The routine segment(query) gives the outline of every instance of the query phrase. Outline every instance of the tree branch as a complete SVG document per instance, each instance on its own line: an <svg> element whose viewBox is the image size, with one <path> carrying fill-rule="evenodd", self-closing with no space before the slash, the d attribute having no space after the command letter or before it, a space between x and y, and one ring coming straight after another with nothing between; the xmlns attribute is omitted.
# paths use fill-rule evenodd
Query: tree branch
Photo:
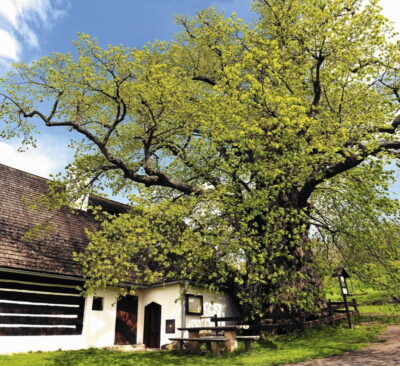
<svg viewBox="0 0 400 366"><path fill-rule="evenodd" d="M49 116L46 116L38 110L34 110L29 112L25 111L23 107L17 102L11 98L2 94L3 96L17 107L19 113L25 118L39 117L48 127L58 127L63 126L70 127L83 135L95 144L99 149L107 161L114 166L122 170L126 178L138 183L141 183L147 186L159 186L171 188L179 191L185 194L199 194L204 191L191 185L174 179L169 177L164 173L148 166L145 170L148 175L142 175L137 173L137 168L133 169L121 159L113 155L105 145L107 144L87 129L82 126L79 121L52 121L51 119L55 114L58 104L58 98L55 102Z"/></svg>
<svg viewBox="0 0 400 366"><path fill-rule="evenodd" d="M378 130L378 132L386 133L390 133L391 134L395 133L398 126L400 126L400 115L398 115L390 125L381 127Z"/></svg>
<svg viewBox="0 0 400 366"><path fill-rule="evenodd" d="M201 81L207 83L212 86L215 86L216 84L217 83L213 80L207 77L201 76L196 76L192 78L192 80L197 81Z"/></svg>
<svg viewBox="0 0 400 366"><path fill-rule="evenodd" d="M400 141L386 141L380 143L376 149L371 152L368 152L365 147L365 144L361 143L358 148L363 151L359 154L346 157L344 160L336 164L327 167L320 173L320 177L318 178L311 179L307 182L304 185L299 192L299 203L300 207L307 207L308 199L316 187L319 184L342 173L358 166L362 163L368 158L376 155L383 151L391 150L395 150L400 152Z"/></svg>

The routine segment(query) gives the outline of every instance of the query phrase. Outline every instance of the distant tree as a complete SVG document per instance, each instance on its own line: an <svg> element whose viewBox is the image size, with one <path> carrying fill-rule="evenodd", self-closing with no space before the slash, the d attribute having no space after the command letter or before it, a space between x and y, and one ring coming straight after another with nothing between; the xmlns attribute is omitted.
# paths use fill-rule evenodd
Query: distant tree
<svg viewBox="0 0 400 366"><path fill-rule="evenodd" d="M400 99L398 43L390 40L393 28L382 15L377 0L256 0L253 7L258 16L256 25L248 25L234 15L226 18L213 8L198 12L195 16L177 18L182 30L173 41L149 44L138 50L120 46L101 49L95 40L82 33L76 43L78 56L56 53L27 65L19 64L3 83L6 91L3 95L1 115L6 124L2 135L9 136L20 130L31 137L32 119L47 126L68 128L84 140L72 142L77 152L71 176L85 184L110 188L115 192L134 192L130 197L137 210L114 219L105 219L99 232L89 234L91 242L85 254L78 256L90 278L88 286L115 285L133 275L142 280L154 281L171 278L188 278L219 288L228 285L234 290L246 314L256 317L278 307L288 310L315 309L321 305L321 282L315 271L309 232L317 206L320 188L356 169L364 169L363 163L395 156L400 148L397 130L400 120L396 115ZM382 172L371 176L370 186L383 177ZM42 108L44 100L52 105L46 112Z"/></svg>
<svg viewBox="0 0 400 366"><path fill-rule="evenodd" d="M314 241L312 250L316 259L321 277L330 277L334 268L344 267L359 279L366 286L380 290L381 296L391 299L400 299L400 292L398 286L400 279L400 252L399 201L393 197L390 187L395 181L395 175L387 161L375 160L356 168L325 183L314 192L313 209L314 227L311 231Z"/></svg>

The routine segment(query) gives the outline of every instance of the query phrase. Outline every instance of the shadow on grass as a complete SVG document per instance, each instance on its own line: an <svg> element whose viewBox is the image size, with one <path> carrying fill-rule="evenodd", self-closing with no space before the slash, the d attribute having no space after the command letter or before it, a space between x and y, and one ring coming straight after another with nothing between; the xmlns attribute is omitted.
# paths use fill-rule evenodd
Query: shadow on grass
<svg viewBox="0 0 400 366"><path fill-rule="evenodd" d="M127 353L112 351L107 351L95 349L64 352L59 352L51 357L44 366L204 366L216 365L223 363L229 364L230 360L242 355L247 355L242 351L237 352L230 354L224 354L220 357L210 354L200 355L200 356L170 351L152 352L135 352Z"/></svg>
<svg viewBox="0 0 400 366"><path fill-rule="evenodd" d="M46 366L99 366L142 366L175 365L189 365L188 360L191 356L186 357L170 352L138 352L126 353L110 351L105 351L93 349L69 352L62 352L55 356L53 356L50 363L46 364Z"/></svg>

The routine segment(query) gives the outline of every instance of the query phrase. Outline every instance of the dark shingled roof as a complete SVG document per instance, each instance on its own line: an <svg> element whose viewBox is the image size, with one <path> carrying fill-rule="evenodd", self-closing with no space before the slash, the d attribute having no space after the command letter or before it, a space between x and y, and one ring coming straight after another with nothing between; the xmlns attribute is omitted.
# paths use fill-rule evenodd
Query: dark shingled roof
<svg viewBox="0 0 400 366"><path fill-rule="evenodd" d="M87 241L84 231L85 228L96 229L96 223L89 213L79 210L72 211L67 209L49 211L37 210L31 210L27 208L27 199L46 193L48 180L4 165L0 164L0 267L75 276L81 276L80 266L72 260L72 253L83 251ZM103 206L106 210L115 213L126 211L129 206L99 197L91 196L89 200L90 204ZM46 223L50 223L52 228L49 232L32 241L25 241L21 239L25 232L36 225Z"/></svg>

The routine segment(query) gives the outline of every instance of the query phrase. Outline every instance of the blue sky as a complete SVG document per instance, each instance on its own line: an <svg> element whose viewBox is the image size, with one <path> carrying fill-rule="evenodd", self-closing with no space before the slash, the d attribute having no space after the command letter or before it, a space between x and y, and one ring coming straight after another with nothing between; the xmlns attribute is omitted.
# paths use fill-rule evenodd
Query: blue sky
<svg viewBox="0 0 400 366"><path fill-rule="evenodd" d="M0 0L0 76L5 73L13 61L29 62L52 52L67 52L75 50L72 44L78 32L83 32L97 38L101 46L120 44L127 46L141 48L147 41L162 40L170 40L179 28L174 23L175 15L190 14L210 6L215 6L229 14L234 12L249 22L255 15L251 12L251 0L86 0ZM0 162L46 177L62 169L72 159L72 152L67 149L68 133L61 129L47 129L42 130L38 140L38 148L22 153L17 152L18 141L0 141Z"/></svg>
<svg viewBox="0 0 400 366"><path fill-rule="evenodd" d="M123 44L130 47L140 47L148 41L161 40L169 40L178 29L174 22L174 16L184 14L194 14L196 11L213 5L229 14L235 12L246 21L250 21L255 15L251 12L251 0L81 0L0 0L0 76L4 74L12 61L28 62L53 52L66 52L74 50L72 43L78 32L85 32L97 38L102 46L109 44ZM43 129L38 139L38 147L23 153L17 152L18 141L8 141L0 140L0 162L46 177L50 174L61 170L72 159L72 152L67 149L68 135L63 129ZM397 0L381 0L384 14L395 22L396 29L400 32L400 7Z"/></svg>
<svg viewBox="0 0 400 366"><path fill-rule="evenodd" d="M251 1L247 0L224 0L220 1L204 0L109 0L74 0L70 0L71 5L65 17L60 22L60 26L53 29L53 34L46 44L47 50L58 49L67 50L70 45L60 46L60 40L69 41L75 37L77 31L84 32L97 37L102 45L122 43L127 46L140 47L148 41L171 39L178 28L174 23L174 17L178 14L192 14L201 9L214 5L221 9L225 9L229 13L235 11L248 18L250 14Z"/></svg>

